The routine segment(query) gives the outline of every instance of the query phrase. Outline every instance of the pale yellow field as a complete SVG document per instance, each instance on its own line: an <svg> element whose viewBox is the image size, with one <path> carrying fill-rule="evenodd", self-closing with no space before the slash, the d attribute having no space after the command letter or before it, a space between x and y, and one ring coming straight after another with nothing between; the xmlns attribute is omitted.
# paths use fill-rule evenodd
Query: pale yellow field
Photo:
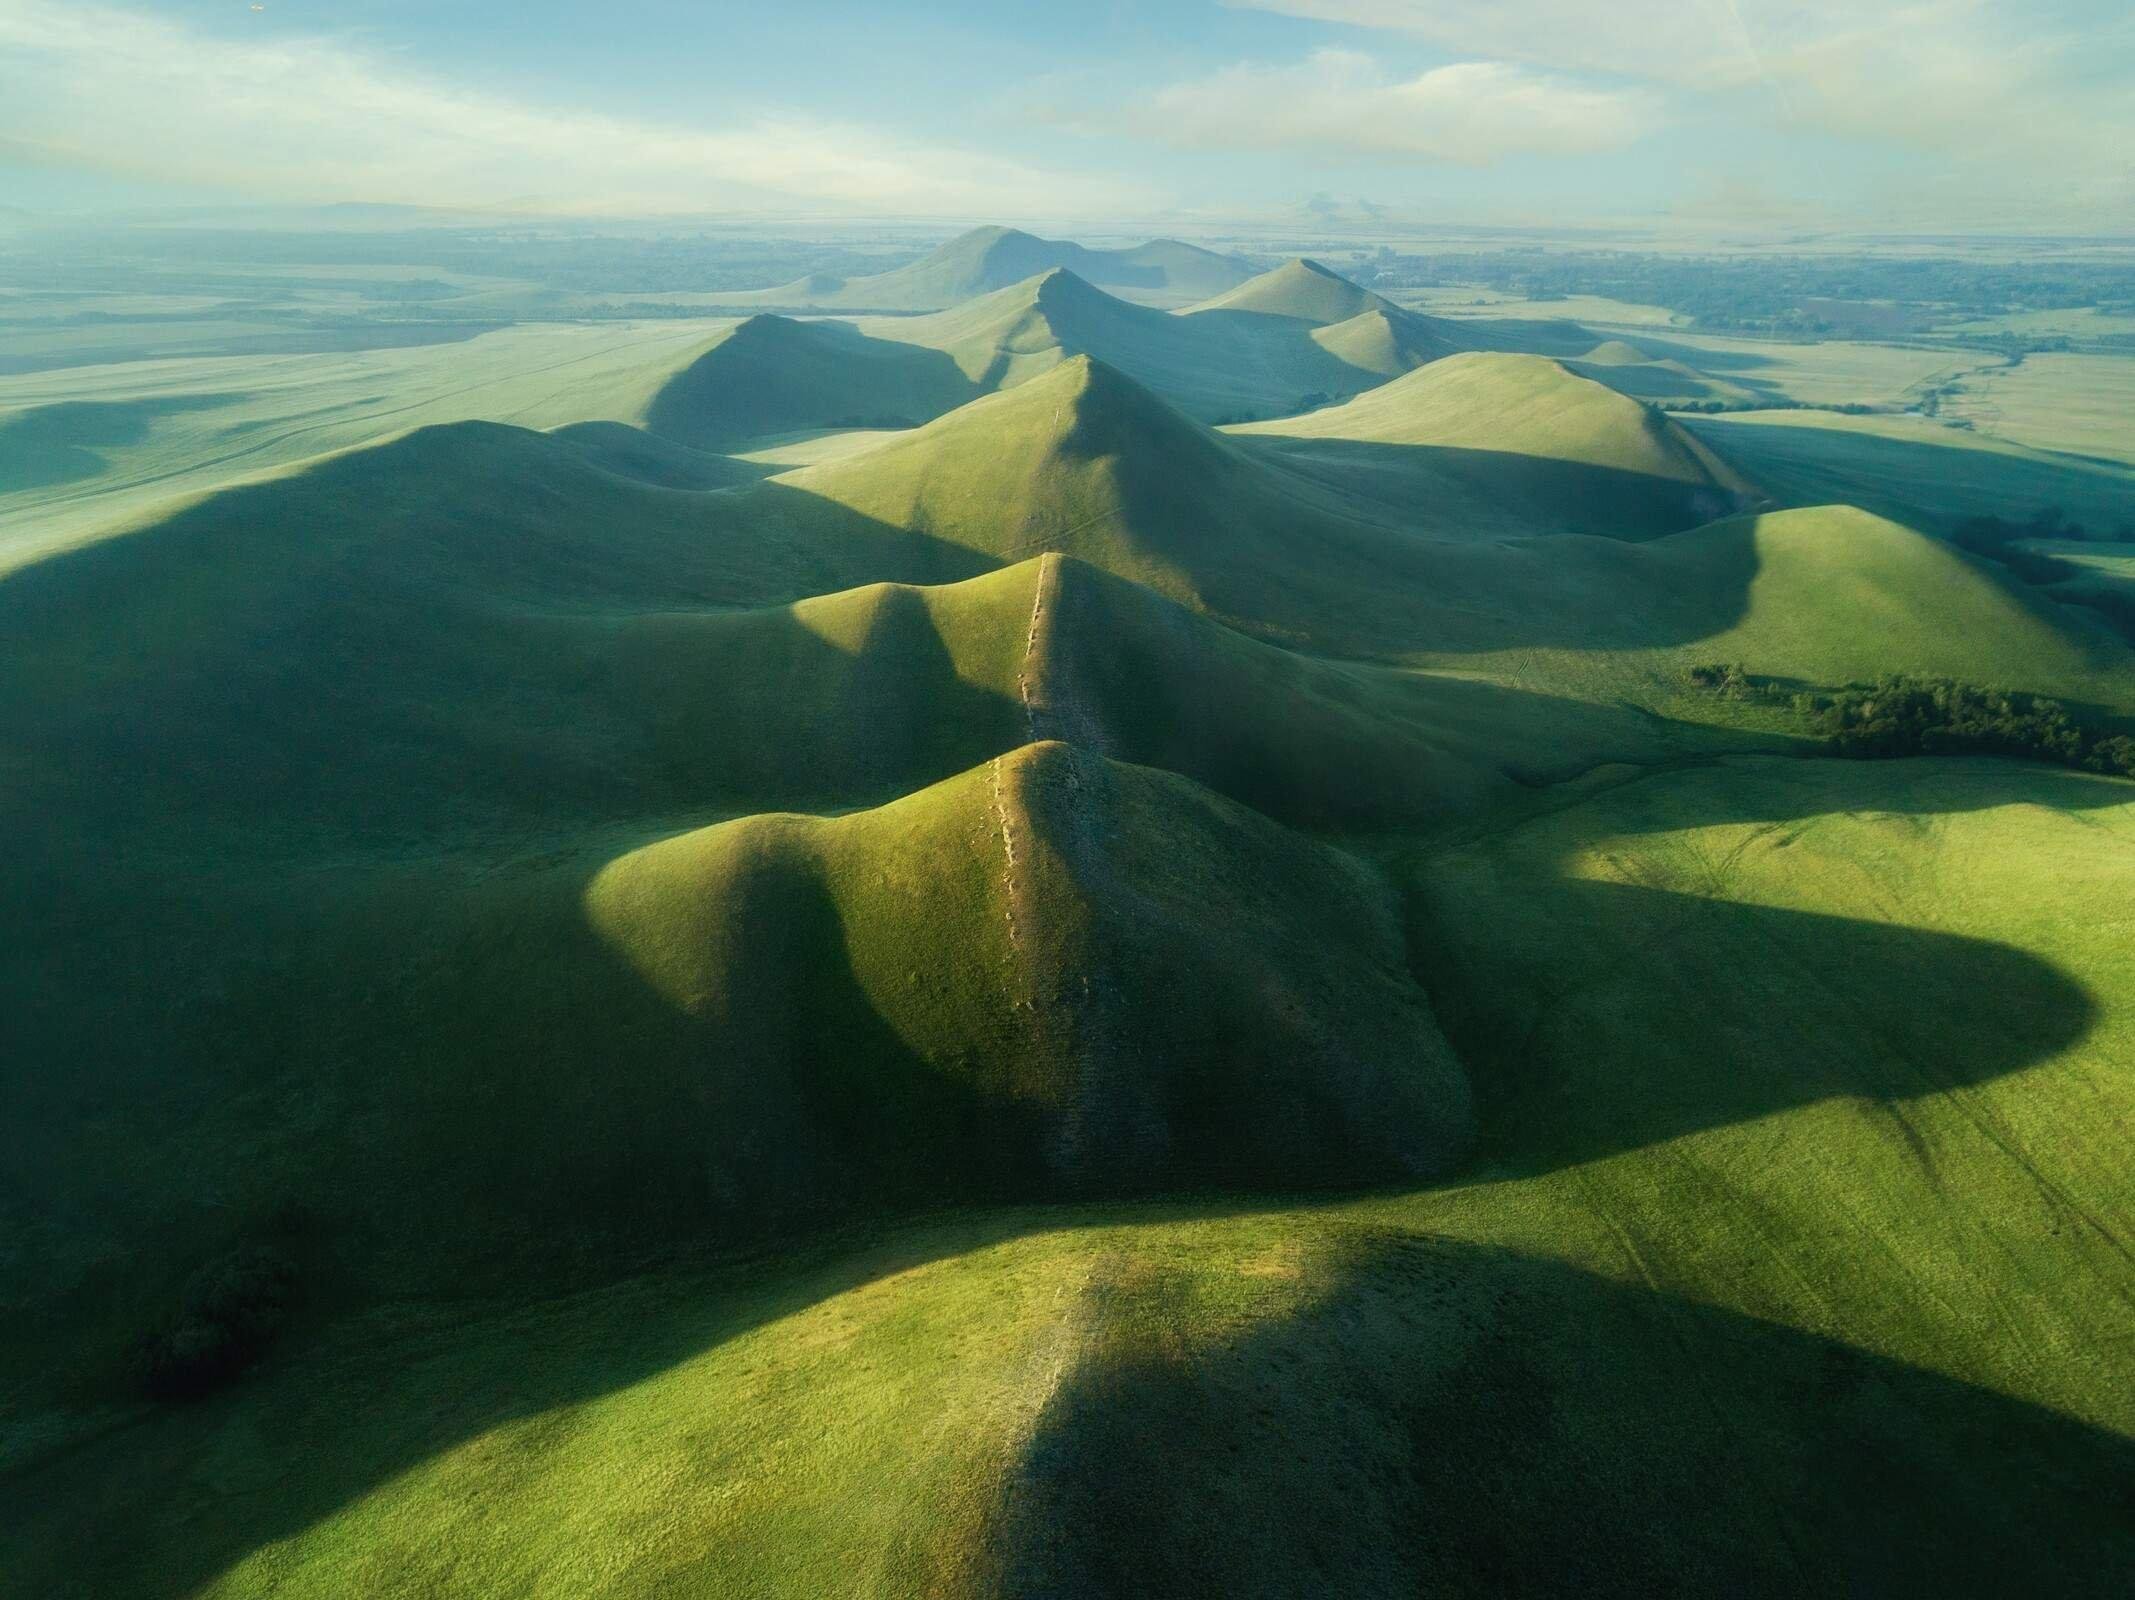
<svg viewBox="0 0 2135 1600"><path fill-rule="evenodd" d="M2135 463L2135 356L2048 353L2029 356L2015 368L1992 368L1965 379L1959 391L1943 400L1943 414L1970 419L1975 427L2026 445Z"/></svg>

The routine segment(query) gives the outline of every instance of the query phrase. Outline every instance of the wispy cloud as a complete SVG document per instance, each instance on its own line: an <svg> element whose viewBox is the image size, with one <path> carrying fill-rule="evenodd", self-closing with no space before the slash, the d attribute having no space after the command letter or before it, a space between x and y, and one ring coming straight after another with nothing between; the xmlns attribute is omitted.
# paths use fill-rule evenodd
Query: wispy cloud
<svg viewBox="0 0 2135 1600"><path fill-rule="evenodd" d="M805 115L768 115L728 127L681 127L528 102L455 85L331 35L255 42L211 36L140 11L29 0L0 0L0 139L35 152L45 163L229 190L260 198L344 198L469 205L512 194L561 207L621 211L818 207L898 213L1026 215L1136 207L1152 198L1131 184L1038 170L982 152L941 147Z"/></svg>
<svg viewBox="0 0 2135 1600"><path fill-rule="evenodd" d="M1823 132L1946 156L1984 175L2029 163L2040 182L2075 184L2127 177L2135 141L2135 17L2121 0L1920 0L1877 6L1853 0L1626 0L1603 8L1578 0L1225 0L1236 7L1409 34L1451 53L1665 87L1679 103L1724 98L1731 109L1790 131Z"/></svg>
<svg viewBox="0 0 2135 1600"><path fill-rule="evenodd" d="M1295 64L1235 64L1204 77L1168 85L1132 109L1106 113L1134 134L1189 147L1268 149L1302 148L1363 157L1400 157L1482 167L1517 153L1572 154L1619 147L1636 140L1654 123L1654 97L1637 88L1593 88L1503 62L1460 62L1407 78L1388 73L1366 53L1326 48Z"/></svg>
<svg viewBox="0 0 2135 1600"><path fill-rule="evenodd" d="M1461 55L1516 61L1574 71L1595 71L1662 80L1737 81L1755 69L1745 48L1735 0L1631 0L1603 7L1584 0L1223 0L1234 8L1268 11L1325 22L1411 33Z"/></svg>

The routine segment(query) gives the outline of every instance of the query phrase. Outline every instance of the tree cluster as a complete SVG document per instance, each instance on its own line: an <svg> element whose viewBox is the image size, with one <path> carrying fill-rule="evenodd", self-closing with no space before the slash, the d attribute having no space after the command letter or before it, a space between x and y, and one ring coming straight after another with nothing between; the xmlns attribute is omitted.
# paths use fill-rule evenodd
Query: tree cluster
<svg viewBox="0 0 2135 1600"><path fill-rule="evenodd" d="M2135 777L2135 738L2090 728L2060 701L2018 692L1988 689L1945 678L1887 677L1874 684L1827 691L1791 692L1734 664L1706 664L1690 668L1691 682L1731 700L1789 706L1829 741L1833 754L1858 759L1958 754L1989 755L2041 761L2094 772Z"/></svg>

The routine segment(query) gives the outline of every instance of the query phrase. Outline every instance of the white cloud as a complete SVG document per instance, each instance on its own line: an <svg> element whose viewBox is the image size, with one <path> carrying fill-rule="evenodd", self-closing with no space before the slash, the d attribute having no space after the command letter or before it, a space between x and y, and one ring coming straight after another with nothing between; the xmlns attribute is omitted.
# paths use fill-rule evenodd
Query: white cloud
<svg viewBox="0 0 2135 1600"><path fill-rule="evenodd" d="M329 36L254 42L212 37L137 11L36 0L0 0L0 138L34 148L49 163L236 191L252 198L353 199L475 205L504 196L532 196L549 205L611 211L810 207L912 214L1059 214L1147 204L1151 196L1113 182L1042 172L982 153L898 140L875 130L802 117L767 117L724 128L681 127L530 103L453 85Z"/></svg>
<svg viewBox="0 0 2135 1600"><path fill-rule="evenodd" d="M1398 31L1453 55L1504 60L1652 89L1675 120L1723 120L1791 162L1829 166L1829 149L1812 156L1792 140L1815 134L1902 156L1911 163L1906 176L1881 179L1897 198L1878 207L1891 212L1931 204L1942 219L1997 217L2121 229L2135 222L2135 13L2121 0L1628 0L1604 7L1582 0L1224 0L1228 4L1338 24Z"/></svg>
<svg viewBox="0 0 2135 1600"><path fill-rule="evenodd" d="M1594 71L1665 80L1730 80L1742 76L1747 60L1735 0L1625 0L1602 6L1587 0L1224 0L1235 8L1262 10L1326 22L1412 33L1459 54L1517 61L1575 71Z"/></svg>
<svg viewBox="0 0 2135 1600"><path fill-rule="evenodd" d="M1791 129L1821 131L1959 155L1972 162L2055 160L2072 170L2126 167L2130 136L2135 134L2135 17L2120 0L1911 0L1897 4L1862 4L1860 0L1627 0L1601 7L1584 0L1226 0L1234 6L1409 34L1450 52L1670 86L1679 92L1725 97L1745 115L1769 114ZM1769 91L1765 104L1748 91Z"/></svg>
<svg viewBox="0 0 2135 1600"><path fill-rule="evenodd" d="M1520 153L1568 154L1619 147L1638 139L1653 123L1656 106L1643 90L1584 87L1502 62L1470 62L1444 66L1407 79L1390 76L1365 54L1327 48L1292 66L1234 65L1205 78L1164 87L1130 116L1135 131L1183 145L1225 148L1310 148L1369 156L1409 157L1478 166Z"/></svg>

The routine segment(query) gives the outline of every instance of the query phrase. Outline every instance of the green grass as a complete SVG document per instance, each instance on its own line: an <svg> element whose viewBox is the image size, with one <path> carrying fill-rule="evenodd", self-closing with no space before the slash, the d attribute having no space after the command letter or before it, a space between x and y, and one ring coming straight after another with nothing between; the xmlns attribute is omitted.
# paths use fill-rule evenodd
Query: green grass
<svg viewBox="0 0 2135 1600"><path fill-rule="evenodd" d="M672 1273L616 1289L528 1303L379 1306L274 1363L239 1395L161 1416L75 1452L15 1502L29 1553L88 1550L60 1572L92 1584L220 1593L716 1591L988 1594L1050 1582L1252 1594L1580 1581L1607 1594L1688 1578L1747 1593L1932 1578L1958 1592L2085 1592L2132 1560L2121 1501L2135 1426L2115 1354L2129 1292L2126 1179L2110 1131L2131 1109L2125 927L2068 912L2135 889L2135 787L1996 763L1764 763L1622 782L1520 827L1400 862L1416 913L1411 952L1488 1087L1489 1163L1466 1184L1301 1209L971 1212L772 1267ZM89 1486L154 1508L72 1545Z"/></svg>
<svg viewBox="0 0 2135 1600"><path fill-rule="evenodd" d="M1679 419L1787 505L1849 503L1927 526L1954 524L1983 514L2021 522L2047 508L2060 507L2077 523L2109 535L2126 521L2135 475L2114 463L2043 451L1917 416L1849 416L1826 412L1780 411Z"/></svg>
<svg viewBox="0 0 2135 1600"><path fill-rule="evenodd" d="M1982 431L2034 449L2065 452L2135 467L2135 355L2103 355L2048 352L2030 355L2014 367L1990 367L1967 378L1943 404L1943 414L1968 421ZM2127 512L2127 524L2135 527L2135 509Z"/></svg>
<svg viewBox="0 0 2135 1600"><path fill-rule="evenodd" d="M2118 469L1971 438L1922 458L1900 421L1680 423L1538 355L1460 354L1286 422L1216 432L1196 418L1333 366L1386 377L1438 335L1322 272L1293 266L1179 317L1050 274L932 317L475 339L455 374L408 353L301 368L107 377L77 393L5 379L0 461L31 524L0 577L0 894L29 934L0 948L0 1586L35 1594L1316 1593L2092 1593L2125 1585L2135 1424L2122 1350L2135 1273L2122 1129L2135 1111L2135 784L2006 761L1819 761L1787 713L1698 691L1686 668L1716 660L1804 688L1905 673L2062 696L2104 723L2135 713L2135 659L2106 626L1919 530L1978 496L2079 479L2106 503ZM288 1330L220 1391L182 1405L143 1398L134 1346L172 1324L197 1273L242 1248L272 1249L298 1285ZM826 437L835 406L931 415L925 426ZM1620 378L1681 356L1583 339L1574 353ZM552 430L467 421L317 457L472 405ZM1038 242L996 234L954 260L988 272ZM1788 508L1711 518L1760 492Z"/></svg>

